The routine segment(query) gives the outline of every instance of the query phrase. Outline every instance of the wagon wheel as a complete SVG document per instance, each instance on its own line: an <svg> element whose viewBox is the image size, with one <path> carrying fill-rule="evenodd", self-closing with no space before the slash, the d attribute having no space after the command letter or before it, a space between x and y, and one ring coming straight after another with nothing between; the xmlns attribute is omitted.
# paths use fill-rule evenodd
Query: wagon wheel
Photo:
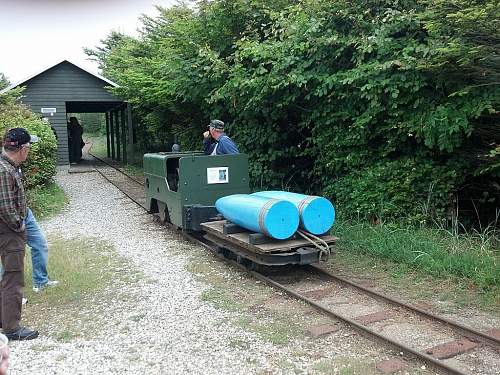
<svg viewBox="0 0 500 375"><path fill-rule="evenodd" d="M160 217L161 222L166 223L166 222L170 223L170 219L168 211L166 204L162 202L158 202L159 217Z"/></svg>

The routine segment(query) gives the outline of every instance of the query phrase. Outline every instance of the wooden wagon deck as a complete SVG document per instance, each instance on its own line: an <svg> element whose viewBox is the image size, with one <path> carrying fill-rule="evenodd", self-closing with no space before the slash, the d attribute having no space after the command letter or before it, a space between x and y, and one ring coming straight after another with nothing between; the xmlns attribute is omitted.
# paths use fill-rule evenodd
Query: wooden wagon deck
<svg viewBox="0 0 500 375"><path fill-rule="evenodd" d="M207 233L225 241L244 248L250 251L262 254L289 252L301 247L308 247L312 246L310 242L300 237L286 240L278 240L260 235L264 240L262 241L252 241L254 233L233 225L233 230L229 231L227 229L229 223L225 220L217 221L202 223L201 226ZM339 238L329 235L318 236L331 246ZM237 233L230 233L234 231ZM255 243L257 242L264 242L262 243Z"/></svg>

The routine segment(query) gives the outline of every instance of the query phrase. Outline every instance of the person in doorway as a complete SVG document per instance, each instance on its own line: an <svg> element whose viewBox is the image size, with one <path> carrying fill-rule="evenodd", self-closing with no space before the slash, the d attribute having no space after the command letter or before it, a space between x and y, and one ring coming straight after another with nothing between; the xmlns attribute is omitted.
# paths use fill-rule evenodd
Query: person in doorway
<svg viewBox="0 0 500 375"><path fill-rule="evenodd" d="M6 132L3 141L3 150L0 156L0 250L1 262L4 269L3 275L0 285L0 320L4 333L9 340L29 340L38 337L38 331L20 326L24 281L24 261L26 238L26 228L24 220L27 212L26 198L20 172L19 167L27 158L32 143L39 139L35 136L31 136L24 128L13 128Z"/></svg>
<svg viewBox="0 0 500 375"><path fill-rule="evenodd" d="M83 128L79 123L77 117L70 117L68 125L68 133L69 151L70 163L75 163L80 161L82 156L82 149L84 142L82 137L83 133Z"/></svg>
<svg viewBox="0 0 500 375"><path fill-rule="evenodd" d="M212 120L208 126L208 130L203 133L204 140L203 141L203 147L205 155L239 154L239 152L237 147L233 140L228 136L224 132L224 122L217 120Z"/></svg>

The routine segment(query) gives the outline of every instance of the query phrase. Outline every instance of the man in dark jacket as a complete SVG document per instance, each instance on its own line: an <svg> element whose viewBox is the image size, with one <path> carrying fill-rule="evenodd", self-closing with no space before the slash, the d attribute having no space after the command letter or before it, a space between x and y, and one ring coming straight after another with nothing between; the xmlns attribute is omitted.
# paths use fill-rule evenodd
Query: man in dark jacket
<svg viewBox="0 0 500 375"><path fill-rule="evenodd" d="M3 140L3 151L0 157L0 256L4 271L0 285L0 322L6 336L11 340L27 340L38 337L38 332L27 328L20 325L24 282L24 260L26 237L25 219L27 214L26 199L19 166L26 160L32 143L39 139L35 136L31 136L24 128L14 128L7 131Z"/></svg>
<svg viewBox="0 0 500 375"><path fill-rule="evenodd" d="M233 140L224 133L224 122L217 120L211 120L207 131L203 133L204 139L203 143L204 153L207 155L238 154L239 153L238 149L236 145Z"/></svg>

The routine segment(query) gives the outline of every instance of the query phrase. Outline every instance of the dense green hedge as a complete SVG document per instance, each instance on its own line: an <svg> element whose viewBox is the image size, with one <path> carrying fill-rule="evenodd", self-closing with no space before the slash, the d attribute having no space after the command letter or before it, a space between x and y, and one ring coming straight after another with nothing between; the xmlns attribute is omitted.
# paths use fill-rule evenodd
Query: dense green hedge
<svg viewBox="0 0 500 375"><path fill-rule="evenodd" d="M273 187L324 194L334 199L344 215L383 218L401 218L413 222L449 217L455 204L471 200L479 210L485 207L494 213L500 198L500 140L498 104L500 100L499 34L500 24L494 1L380 1L314 0L269 2L264 0L198 1L196 10L183 5L161 10L158 18L143 17L144 28L140 39L113 33L103 42L105 46L86 52L100 63L103 73L122 85L115 92L132 103L141 121L139 139L148 150L164 148L177 137L185 148L200 148L201 133L210 118L220 118L228 123L228 131L251 160L251 174L256 188Z"/></svg>
<svg viewBox="0 0 500 375"><path fill-rule="evenodd" d="M0 95L0 133L2 138L8 128L17 127L21 127L25 128L32 134L37 135L41 140L33 145L27 161L23 166L25 179L25 187L29 189L41 186L46 184L52 180L56 172L56 156L57 144L54 134L49 125L45 123L37 116L26 107L18 103L18 99L20 95L20 90L14 90L6 94Z"/></svg>

